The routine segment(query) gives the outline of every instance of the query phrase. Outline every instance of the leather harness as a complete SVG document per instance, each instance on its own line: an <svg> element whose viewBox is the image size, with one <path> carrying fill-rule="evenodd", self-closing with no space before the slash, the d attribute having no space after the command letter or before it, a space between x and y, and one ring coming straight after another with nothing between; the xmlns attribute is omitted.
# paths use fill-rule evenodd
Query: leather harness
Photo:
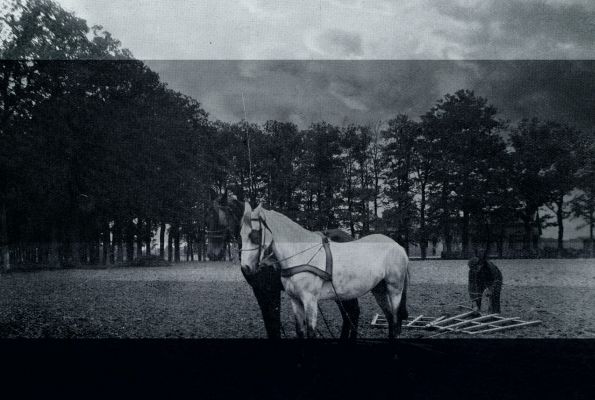
<svg viewBox="0 0 595 400"><path fill-rule="evenodd" d="M310 264L303 264L295 266L285 269L281 269L281 277L290 277L296 274L304 272L309 272L314 274L326 281L332 281L333 260L328 237L326 237L322 232L317 232L322 238L322 245L324 249L326 257L326 265L324 271L317 267Z"/></svg>
<svg viewBox="0 0 595 400"><path fill-rule="evenodd" d="M317 276L326 281L332 282L333 261L329 238L321 232L315 232L321 236L321 240L322 248L324 249L326 258L325 267L325 271L315 266L308 263L289 267L285 269L281 268L280 273L282 277L290 277L299 273L308 272ZM251 220L258 220L260 224L270 231L272 233L265 220L261 218L255 218ZM263 243L262 245L263 235L261 231L261 244L259 244L258 253L258 260L260 260L260 255L262 251ZM265 255L270 248L272 252L272 241L270 246L265 250ZM280 266L279 262L276 263Z"/></svg>

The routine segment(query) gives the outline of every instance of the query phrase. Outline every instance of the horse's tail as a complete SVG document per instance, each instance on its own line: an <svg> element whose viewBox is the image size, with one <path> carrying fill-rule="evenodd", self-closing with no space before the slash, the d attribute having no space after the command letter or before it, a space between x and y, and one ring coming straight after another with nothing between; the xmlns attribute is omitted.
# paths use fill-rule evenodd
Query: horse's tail
<svg viewBox="0 0 595 400"><path fill-rule="evenodd" d="M409 278L409 269L407 265L407 270L404 282L403 290L400 303L397 311L398 315L401 320L405 320L408 319L407 302L407 290Z"/></svg>

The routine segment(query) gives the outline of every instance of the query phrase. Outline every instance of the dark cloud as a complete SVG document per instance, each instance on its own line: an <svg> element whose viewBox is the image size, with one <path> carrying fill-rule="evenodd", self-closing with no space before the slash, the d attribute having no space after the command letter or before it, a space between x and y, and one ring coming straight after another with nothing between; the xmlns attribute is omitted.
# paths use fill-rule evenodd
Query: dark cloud
<svg viewBox="0 0 595 400"><path fill-rule="evenodd" d="M485 96L498 106L502 114L513 121L522 118L537 116L543 119L551 119L575 125L583 129L593 129L595 125L595 61L485 61L476 63L478 70L478 79L473 83L473 88Z"/></svg>
<svg viewBox="0 0 595 400"><path fill-rule="evenodd" d="M337 124L356 123L369 123L394 117L397 113L406 113L415 118L424 113L442 96L460 89L469 89L486 98L500 110L500 117L514 121L535 116L570 123L582 129L594 129L595 119L595 61L149 61L149 65L173 88L196 98L214 118L230 121L243 119L242 92L245 99L247 120L262 123L269 119L292 121L303 127L321 119Z"/></svg>
<svg viewBox="0 0 595 400"><path fill-rule="evenodd" d="M481 2L475 7L464 7L450 0L429 3L442 14L453 18L466 25L466 29L452 30L443 30L438 32L463 45L466 58L519 59L529 57L533 59L580 58L595 58L595 48L592 43L595 36L595 2L568 4L555 4L542 1L496 0Z"/></svg>
<svg viewBox="0 0 595 400"><path fill-rule="evenodd" d="M355 57L363 55L362 46L362 42L361 35L358 33L335 29L331 29L323 32L318 38L318 44L323 52L334 56L345 57Z"/></svg>

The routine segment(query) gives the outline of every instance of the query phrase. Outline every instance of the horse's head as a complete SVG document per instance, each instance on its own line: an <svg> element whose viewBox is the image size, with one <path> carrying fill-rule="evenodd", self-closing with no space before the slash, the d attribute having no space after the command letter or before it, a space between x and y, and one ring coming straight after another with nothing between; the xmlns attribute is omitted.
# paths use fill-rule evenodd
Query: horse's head
<svg viewBox="0 0 595 400"><path fill-rule="evenodd" d="M268 249L270 249L272 242L272 233L268 227L262 204L253 210L246 201L240 231L240 235L242 244L240 261L242 271L246 276L258 272L260 264L263 260Z"/></svg>
<svg viewBox="0 0 595 400"><path fill-rule="evenodd" d="M225 255L225 249L226 243L230 236L230 232L229 219L224 207L221 206L219 200L215 200L207 212L205 221L207 230L206 235L208 240L207 249L207 254L210 260L218 261L223 259Z"/></svg>

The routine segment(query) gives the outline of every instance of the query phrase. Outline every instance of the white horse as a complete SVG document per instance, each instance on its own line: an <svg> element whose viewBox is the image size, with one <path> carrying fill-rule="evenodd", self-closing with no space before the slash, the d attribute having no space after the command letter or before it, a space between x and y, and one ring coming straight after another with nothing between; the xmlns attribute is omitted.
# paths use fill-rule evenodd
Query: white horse
<svg viewBox="0 0 595 400"><path fill-rule="evenodd" d="M333 242L329 244L333 261L332 279L325 275L326 256L320 235L305 229L285 216L275 211L265 210L260 204L254 211L246 201L240 232L242 242L241 267L245 272L256 272L264 258L271 252L276 256L282 275L282 283L291 300L298 337L315 337L319 299L345 300L357 298L371 291L387 319L389 326L389 338L392 339L400 333L402 320L407 319L406 296L408 277L408 257L402 247L389 237L378 234L370 235L356 241L341 243ZM295 266L308 265L310 269L317 268L321 271L303 271L291 275L291 270L296 271Z"/></svg>

